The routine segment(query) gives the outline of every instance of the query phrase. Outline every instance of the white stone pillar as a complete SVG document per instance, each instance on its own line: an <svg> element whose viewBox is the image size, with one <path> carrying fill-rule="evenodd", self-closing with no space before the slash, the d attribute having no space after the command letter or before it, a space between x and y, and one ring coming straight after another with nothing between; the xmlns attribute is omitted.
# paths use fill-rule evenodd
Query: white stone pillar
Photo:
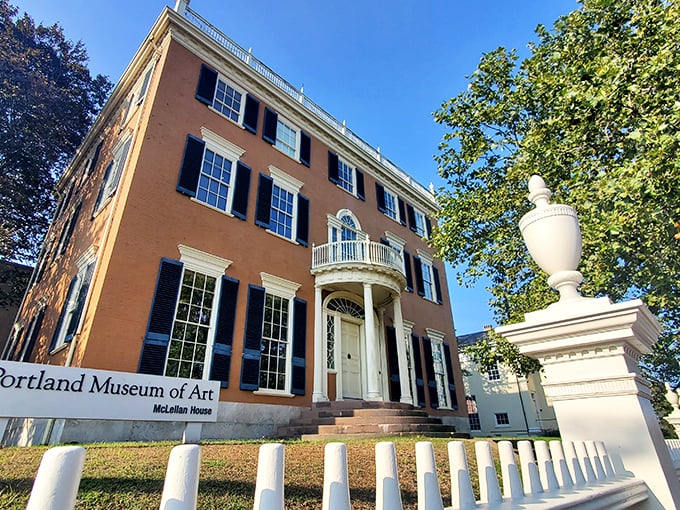
<svg viewBox="0 0 680 510"><path fill-rule="evenodd" d="M413 400L410 387L410 376L408 368L408 362L406 352L403 317L401 306L400 295L396 294L393 299L394 324L395 330L400 382L400 387L401 393L400 402L413 405Z"/></svg>
<svg viewBox="0 0 680 510"><path fill-rule="evenodd" d="M323 380L325 373L325 355L325 344L323 336L323 327L322 288L318 286L315 287L314 320L314 372L313 387L312 402L328 401L328 399L323 390L324 387Z"/></svg>
<svg viewBox="0 0 680 510"><path fill-rule="evenodd" d="M537 358L543 365L546 378L544 385L546 393L552 400L562 438L567 441L604 440L617 474L627 472L638 478L645 480L651 492L650 497L640 508L651 509L680 508L680 483L674 469L651 403L650 385L639 375L638 356L650 351L661 330L659 323L640 299L612 305L608 298L592 299L577 298L559 302L543 310L526 314L525 322L497 328L497 332L519 347L521 353Z"/></svg>
<svg viewBox="0 0 680 510"><path fill-rule="evenodd" d="M367 355L366 366L368 367L367 374L367 400L382 401L382 396L380 390L378 369L374 368L379 366L378 362L377 351L378 340L375 336L375 322L373 312L373 307L372 284L368 283L363 283L364 293L365 328L366 344L366 351Z"/></svg>

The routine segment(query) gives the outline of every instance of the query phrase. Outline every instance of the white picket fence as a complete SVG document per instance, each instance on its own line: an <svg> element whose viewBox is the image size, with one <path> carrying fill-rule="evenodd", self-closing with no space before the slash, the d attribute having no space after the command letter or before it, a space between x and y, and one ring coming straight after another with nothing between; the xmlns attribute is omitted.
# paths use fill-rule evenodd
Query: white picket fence
<svg viewBox="0 0 680 510"><path fill-rule="evenodd" d="M478 509L492 510L519 509L620 509L629 508L648 498L648 488L643 480L616 473L602 442L568 442L522 441L518 442L519 468L516 462L512 443L502 440L498 445L502 485L502 493L490 442L476 441L475 448L479 479L480 501L475 501L464 445L460 440L447 443L452 492L450 508L463 510ZM74 508L85 457L85 448L73 446L51 448L45 453L37 474L27 508L31 510L68 510ZM174 447L169 457L160 510L192 510L196 508L198 494L201 446L188 444ZM254 510L284 510L284 494L285 448L283 444L273 443L260 447L254 502ZM323 499L322 510L350 510L351 506L348 478L346 444L329 442L325 447ZM402 505L394 442L379 442L375 446L376 469L376 510L401 510ZM429 442L417 442L416 447L416 463L418 494L418 510L444 510L444 505L438 480L433 445Z"/></svg>

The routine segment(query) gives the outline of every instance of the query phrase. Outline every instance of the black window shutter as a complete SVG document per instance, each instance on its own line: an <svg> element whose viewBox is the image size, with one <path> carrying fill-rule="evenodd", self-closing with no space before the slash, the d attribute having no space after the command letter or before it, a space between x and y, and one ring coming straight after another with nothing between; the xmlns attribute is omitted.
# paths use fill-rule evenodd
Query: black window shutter
<svg viewBox="0 0 680 510"><path fill-rule="evenodd" d="M384 213L386 212L385 195L384 187L380 183L376 182L376 191L377 207L380 212Z"/></svg>
<svg viewBox="0 0 680 510"><path fill-rule="evenodd" d="M425 398L424 385L422 367L419 336L413 333L411 335L413 363L415 369L416 381L417 403L419 407L424 407L426 403Z"/></svg>
<svg viewBox="0 0 680 510"><path fill-rule="evenodd" d="M83 202L79 203L69 221L68 227L66 231L65 230L65 235L60 253L61 255L65 252L68 245L78 219L82 207L82 203Z"/></svg>
<svg viewBox="0 0 680 510"><path fill-rule="evenodd" d="M234 216L243 220L246 220L247 215L248 199L250 182L251 168L239 161L236 166L236 173L234 185L234 193L231 212Z"/></svg>
<svg viewBox="0 0 680 510"><path fill-rule="evenodd" d="M362 171L358 169L355 169L357 192L357 197L365 202L365 192L364 175Z"/></svg>
<svg viewBox="0 0 680 510"><path fill-rule="evenodd" d="M417 230L414 207L410 204L408 204L407 207L408 225L410 230L414 232L418 231Z"/></svg>
<svg viewBox="0 0 680 510"><path fill-rule="evenodd" d="M306 364L305 360L306 354L306 332L307 326L306 322L307 314L307 301L296 297L293 301L293 334L292 357L292 362L291 393L298 395L305 395L306 370Z"/></svg>
<svg viewBox="0 0 680 510"><path fill-rule="evenodd" d="M32 322L32 326L28 333L30 336L26 340L26 344L22 348L19 357L17 361L26 362L30 361L31 356L38 338L45 312L44 306L39 312Z"/></svg>
<svg viewBox="0 0 680 510"><path fill-rule="evenodd" d="M423 344L425 360L426 373L428 381L428 390L430 402L430 407L435 408L439 407L438 395L434 371L431 339L427 337L423 337Z"/></svg>
<svg viewBox="0 0 680 510"><path fill-rule="evenodd" d="M244 344L242 358L240 389L248 391L256 391L259 387L259 379L262 333L265 295L265 289L254 285L249 285L248 292L248 301L246 315L246 325L244 331Z"/></svg>
<svg viewBox="0 0 680 510"><path fill-rule="evenodd" d="M419 296L425 296L424 284L423 277L421 259L417 256L412 257L414 261L414 265L416 280L416 286L417 292Z"/></svg>
<svg viewBox="0 0 680 510"><path fill-rule="evenodd" d="M413 283L411 257L410 253L404 249L403 253L404 261L404 265L406 280L406 290L409 292L413 292Z"/></svg>
<svg viewBox="0 0 680 510"><path fill-rule="evenodd" d="M94 269L94 261L86 269L82 282L80 282L76 305L71 315L66 331L65 342L70 342L75 334L81 318Z"/></svg>
<svg viewBox="0 0 680 510"><path fill-rule="evenodd" d="M298 204L296 224L296 242L304 246L308 246L309 236L309 221L310 215L309 211L310 199L298 193L298 199L297 206Z"/></svg>
<svg viewBox="0 0 680 510"><path fill-rule="evenodd" d="M432 225L431 221L429 217L425 216L425 218L427 234L428 239L431 238L432 230Z"/></svg>
<svg viewBox="0 0 680 510"><path fill-rule="evenodd" d="M440 281L438 268L433 265L432 270L435 288L436 294L436 299L438 304L443 304L441 285Z"/></svg>
<svg viewBox="0 0 680 510"><path fill-rule="evenodd" d="M67 293L62 308L48 351L52 351L56 345L59 334L61 330L66 313L68 309L68 305L72 298L72 294L74 293L75 289L75 285L77 281L77 276L74 276L72 279Z"/></svg>
<svg viewBox="0 0 680 510"><path fill-rule="evenodd" d="M97 165L101 150L103 144L103 140L101 141L100 141L96 148L92 159L88 168L86 172L86 175L90 175Z"/></svg>
<svg viewBox="0 0 680 510"><path fill-rule="evenodd" d="M188 133L186 140L184 153L179 175L178 182L176 189L179 192L192 197L195 197L203 159L205 143L204 141Z"/></svg>
<svg viewBox="0 0 680 510"><path fill-rule="evenodd" d="M208 105L212 105L214 97L218 74L217 71L203 64L202 63L196 92L196 99Z"/></svg>
<svg viewBox="0 0 680 510"><path fill-rule="evenodd" d="M390 400L394 402L399 402L401 398L401 387L399 373L399 369L397 349L397 341L395 328L391 326L386 326L386 337L388 360L389 389L390 393Z"/></svg>
<svg viewBox="0 0 680 510"><path fill-rule="evenodd" d="M102 201L104 197L103 196L106 185L114 163L113 161L110 161L105 170L103 178L93 210L93 217L98 211Z"/></svg>
<svg viewBox="0 0 680 510"><path fill-rule="evenodd" d="M264 140L273 145L276 143L276 138L278 119L278 114L273 110L265 106L264 117L264 123L262 137Z"/></svg>
<svg viewBox="0 0 680 510"><path fill-rule="evenodd" d="M337 154L330 151L328 153L328 179L335 184L339 184L339 158Z"/></svg>
<svg viewBox="0 0 680 510"><path fill-rule="evenodd" d="M451 400L451 409L458 409L457 399L455 389L455 382L453 374L452 362L451 355L451 350L449 344L443 343L444 352L445 360L447 371L447 377L449 392Z"/></svg>
<svg viewBox="0 0 680 510"><path fill-rule="evenodd" d="M405 202L400 198L398 198L398 202L399 216L400 222L403 226L407 226L406 225Z"/></svg>
<svg viewBox="0 0 680 510"><path fill-rule="evenodd" d="M175 313L176 303L180 286L183 268L183 263L162 257L153 300L151 307L146 334L144 340L140 357L138 372L155 375L162 375L164 371L165 360Z"/></svg>
<svg viewBox="0 0 680 510"><path fill-rule="evenodd" d="M243 122L243 127L248 131L256 135L258 122L260 101L251 95L250 94L246 94Z"/></svg>
<svg viewBox="0 0 680 510"><path fill-rule="evenodd" d="M231 361L234 327L239 281L223 275L221 285L220 298L215 337L214 342L210 375L210 379L220 381L223 388L228 387Z"/></svg>
<svg viewBox="0 0 680 510"><path fill-rule="evenodd" d="M266 229L270 227L271 209L271 201L273 185L273 179L270 177L263 174L259 174L258 192L257 199L255 224Z"/></svg>
<svg viewBox="0 0 680 510"><path fill-rule="evenodd" d="M310 167L311 163L311 136L303 131L300 131L300 161L304 166Z"/></svg>

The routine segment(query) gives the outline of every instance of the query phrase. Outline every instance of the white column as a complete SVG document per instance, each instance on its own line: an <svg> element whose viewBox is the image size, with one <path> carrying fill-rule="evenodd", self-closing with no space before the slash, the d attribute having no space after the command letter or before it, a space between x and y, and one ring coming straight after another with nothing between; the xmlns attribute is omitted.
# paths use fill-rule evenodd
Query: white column
<svg viewBox="0 0 680 510"><path fill-rule="evenodd" d="M651 492L650 497L640 508L657 509L680 508L680 485L652 406L649 383L640 376L638 364L639 356L650 351L661 330L659 323L640 299L612 305L607 298L594 299L577 299L552 305L547 309L526 314L523 323L496 328L497 332L519 347L521 353L537 358L543 365L546 378L544 385L546 393L552 400L562 439L575 442L603 440L617 474L627 471L646 482Z"/></svg>
<svg viewBox="0 0 680 510"><path fill-rule="evenodd" d="M322 288L316 285L315 290L315 301L314 308L315 312L314 321L314 373L312 402L327 401L328 399L323 390L324 385L323 380L325 373L324 366L325 368L325 344L323 336L323 320L322 297Z"/></svg>
<svg viewBox="0 0 680 510"><path fill-rule="evenodd" d="M378 366L377 349L378 340L375 336L375 323L373 313L373 308L372 285L369 283L364 283L364 299L365 321L366 350L367 354L367 361L366 366L368 367L367 380L367 400L382 401L382 397L379 388L378 370L374 369Z"/></svg>
<svg viewBox="0 0 680 510"><path fill-rule="evenodd" d="M396 294L393 299L394 325L395 329L400 382L401 395L400 399L400 403L413 404L413 400L410 387L410 375L408 369L408 363L406 353L403 318L401 306L400 295Z"/></svg>

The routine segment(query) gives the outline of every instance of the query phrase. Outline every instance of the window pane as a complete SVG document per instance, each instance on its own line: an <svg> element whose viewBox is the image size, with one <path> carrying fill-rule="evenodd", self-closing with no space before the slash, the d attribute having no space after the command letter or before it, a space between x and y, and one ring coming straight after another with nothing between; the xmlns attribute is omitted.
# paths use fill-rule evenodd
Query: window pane
<svg viewBox="0 0 680 510"><path fill-rule="evenodd" d="M282 391L286 390L286 374L288 347L287 329L289 317L288 308L288 300L277 296L266 294L263 330L263 339L260 363L260 388L278 390Z"/></svg>
<svg viewBox="0 0 680 510"><path fill-rule="evenodd" d="M224 211L227 211L227 199L231 183L232 171L232 162L226 158L206 148L196 196L196 199Z"/></svg>
<svg viewBox="0 0 680 510"><path fill-rule="evenodd" d="M297 138L297 131L286 124L279 119L277 125L276 141L275 146L290 156L294 158L296 157Z"/></svg>
<svg viewBox="0 0 680 510"><path fill-rule="evenodd" d="M232 120L238 122L241 109L242 98L242 94L226 83L222 80L218 80L213 105L213 107Z"/></svg>
<svg viewBox="0 0 680 510"><path fill-rule="evenodd" d="M289 239L292 239L293 235L292 227L293 223L294 195L288 191L274 184L272 194L272 200L270 220L270 227L272 231Z"/></svg>

